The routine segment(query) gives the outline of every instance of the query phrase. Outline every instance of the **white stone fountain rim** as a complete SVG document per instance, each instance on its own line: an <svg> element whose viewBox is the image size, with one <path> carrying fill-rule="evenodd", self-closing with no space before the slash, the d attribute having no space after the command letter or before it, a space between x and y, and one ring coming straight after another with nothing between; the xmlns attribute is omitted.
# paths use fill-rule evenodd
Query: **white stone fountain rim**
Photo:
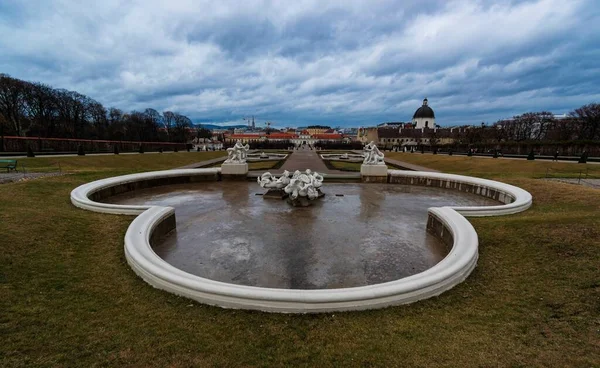
<svg viewBox="0 0 600 368"><path fill-rule="evenodd" d="M496 206L466 207L445 207L431 208L427 211L452 233L453 245L448 255L436 265L420 273L401 279L379 284L350 288L314 290L280 289L238 285L215 281L187 273L167 263L152 250L150 238L156 226L174 213L173 207L105 204L90 200L89 196L100 190L122 184L151 179L185 176L218 174L219 168L160 171L128 175L104 179L82 185L71 192L71 201L75 206L97 212L117 214L140 214L130 224L125 237L125 256L132 269L147 282L158 288L208 304L229 308L254 309L275 312L304 313L368 309L408 303L438 295L463 281L475 267L478 256L478 239L475 230L462 214L469 216L487 216L504 215L524 211L532 204L532 196L520 188L495 181L465 176L439 173L389 170L388 174L393 177L401 176L418 179L433 180L439 179L473 185L502 192L514 200L510 203Z"/></svg>

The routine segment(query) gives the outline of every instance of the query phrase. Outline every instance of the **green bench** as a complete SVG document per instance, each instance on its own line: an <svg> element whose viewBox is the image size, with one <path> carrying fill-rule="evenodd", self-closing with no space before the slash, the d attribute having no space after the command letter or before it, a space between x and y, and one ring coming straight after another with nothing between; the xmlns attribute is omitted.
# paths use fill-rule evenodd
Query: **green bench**
<svg viewBox="0 0 600 368"><path fill-rule="evenodd" d="M0 169L5 168L6 168L8 174L9 171L10 173L10 170L13 170L18 172L17 167L17 160L0 159Z"/></svg>

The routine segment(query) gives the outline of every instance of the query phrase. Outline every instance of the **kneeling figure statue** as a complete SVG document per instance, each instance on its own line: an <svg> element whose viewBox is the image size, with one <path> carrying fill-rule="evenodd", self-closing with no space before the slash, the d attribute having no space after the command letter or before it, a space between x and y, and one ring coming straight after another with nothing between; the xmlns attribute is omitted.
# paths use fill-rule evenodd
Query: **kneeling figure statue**
<svg viewBox="0 0 600 368"><path fill-rule="evenodd" d="M384 165L384 155L376 146L372 140L371 142L364 147L363 152L364 161L363 162L364 165Z"/></svg>

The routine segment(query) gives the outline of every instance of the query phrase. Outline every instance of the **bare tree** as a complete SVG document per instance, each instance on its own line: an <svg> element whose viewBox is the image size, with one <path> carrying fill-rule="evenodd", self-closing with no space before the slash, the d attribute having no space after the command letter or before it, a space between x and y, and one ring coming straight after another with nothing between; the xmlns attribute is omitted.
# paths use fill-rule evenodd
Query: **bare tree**
<svg viewBox="0 0 600 368"><path fill-rule="evenodd" d="M163 113L163 117L164 127L168 136L168 140L171 141L173 132L172 131L175 125L176 117L177 114L173 112L169 111L164 111Z"/></svg>
<svg viewBox="0 0 600 368"><path fill-rule="evenodd" d="M102 139L108 137L108 123L107 112L103 105L95 101L92 101L87 105L88 115L93 128L93 134L97 138Z"/></svg>
<svg viewBox="0 0 600 368"><path fill-rule="evenodd" d="M580 133L578 138L582 140L594 140L598 138L600 139L600 104L594 103L590 103L592 104L585 105L577 109L570 113L570 115L578 120L581 124L581 128Z"/></svg>
<svg viewBox="0 0 600 368"><path fill-rule="evenodd" d="M28 83L24 91L25 95L24 96L27 107L27 113L32 124L31 129L37 136L52 137L59 132L56 132L56 111L57 109L54 91L51 87L40 83Z"/></svg>
<svg viewBox="0 0 600 368"><path fill-rule="evenodd" d="M26 105L24 96L25 82L11 77L5 74L0 74L0 112L3 116L5 121L7 122L8 134L15 134L19 136L24 136L29 126L28 121L26 118Z"/></svg>
<svg viewBox="0 0 600 368"><path fill-rule="evenodd" d="M189 133L188 134L189 129L193 127L192 121L186 116L176 113L175 114L175 118L173 130L174 141L183 143L187 142Z"/></svg>

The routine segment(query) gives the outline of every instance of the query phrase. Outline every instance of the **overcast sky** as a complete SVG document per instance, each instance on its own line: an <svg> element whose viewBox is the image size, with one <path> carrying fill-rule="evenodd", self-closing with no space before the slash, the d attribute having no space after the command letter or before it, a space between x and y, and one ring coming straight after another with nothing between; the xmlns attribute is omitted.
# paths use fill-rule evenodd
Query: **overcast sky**
<svg viewBox="0 0 600 368"><path fill-rule="evenodd" d="M546 110L562 114L582 105L600 100L600 0L476 1L412 0L396 1L287 1L178 1L109 1L0 0L0 73L84 93L106 105L128 110L148 108L178 111L198 122L240 123L243 116L256 114L258 122L275 121L277 126L317 124L365 126L387 121L408 121L426 96L440 125L490 122L524 112Z"/></svg>

